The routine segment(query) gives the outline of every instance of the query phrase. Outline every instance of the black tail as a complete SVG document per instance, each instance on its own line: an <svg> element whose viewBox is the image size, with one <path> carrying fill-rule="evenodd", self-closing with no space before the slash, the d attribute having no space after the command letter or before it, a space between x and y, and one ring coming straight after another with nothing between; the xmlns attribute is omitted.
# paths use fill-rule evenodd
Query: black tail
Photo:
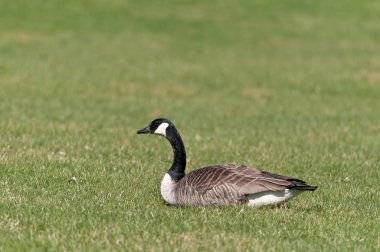
<svg viewBox="0 0 380 252"><path fill-rule="evenodd" d="M313 191L317 189L319 187L317 186L312 186L304 185L306 186L300 185L302 186L297 186L289 187L289 189L296 189L302 191Z"/></svg>

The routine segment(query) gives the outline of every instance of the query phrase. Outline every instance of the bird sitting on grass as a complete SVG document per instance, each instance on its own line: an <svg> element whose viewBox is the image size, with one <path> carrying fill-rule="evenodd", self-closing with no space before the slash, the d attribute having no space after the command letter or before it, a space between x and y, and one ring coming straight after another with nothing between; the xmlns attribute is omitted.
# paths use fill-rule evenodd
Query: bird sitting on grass
<svg viewBox="0 0 380 252"><path fill-rule="evenodd" d="M168 204L184 206L202 206L239 205L244 204L251 206L277 205L285 202L303 192L316 190L318 186L310 186L305 182L299 179L293 178L251 168L244 165L230 164L223 164L200 168L185 175L186 161L186 154L184 145L180 135L172 122L168 119L160 118L154 120L146 127L136 132L139 134L145 134L149 133L165 137L170 143L172 147L174 155L173 163L161 182L161 194L163 198Z"/></svg>

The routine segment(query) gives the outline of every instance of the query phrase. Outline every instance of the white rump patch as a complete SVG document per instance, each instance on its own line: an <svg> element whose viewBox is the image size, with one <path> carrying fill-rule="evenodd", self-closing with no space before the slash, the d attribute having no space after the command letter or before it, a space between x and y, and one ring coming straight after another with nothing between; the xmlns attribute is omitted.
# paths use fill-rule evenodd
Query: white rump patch
<svg viewBox="0 0 380 252"><path fill-rule="evenodd" d="M176 183L172 180L171 176L167 173L166 173L161 183L161 194L163 198L167 203L172 204L176 204L176 199L175 195L174 190Z"/></svg>
<svg viewBox="0 0 380 252"><path fill-rule="evenodd" d="M271 205L275 205L283 203L298 195L301 191L294 189L286 189L283 191L268 191L254 194L248 195L248 206L258 206Z"/></svg>
<svg viewBox="0 0 380 252"><path fill-rule="evenodd" d="M169 125L168 123L164 122L165 123L161 123L154 132L154 134L160 135L166 137L166 129Z"/></svg>

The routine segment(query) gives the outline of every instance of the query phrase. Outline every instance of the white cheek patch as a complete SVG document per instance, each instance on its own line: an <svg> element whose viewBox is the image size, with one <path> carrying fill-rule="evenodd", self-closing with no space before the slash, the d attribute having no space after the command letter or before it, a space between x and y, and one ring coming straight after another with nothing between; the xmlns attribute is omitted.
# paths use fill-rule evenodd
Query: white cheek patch
<svg viewBox="0 0 380 252"><path fill-rule="evenodd" d="M166 130L169 125L169 124L165 122L161 124L160 124L158 128L154 131L154 134L160 135L166 137Z"/></svg>

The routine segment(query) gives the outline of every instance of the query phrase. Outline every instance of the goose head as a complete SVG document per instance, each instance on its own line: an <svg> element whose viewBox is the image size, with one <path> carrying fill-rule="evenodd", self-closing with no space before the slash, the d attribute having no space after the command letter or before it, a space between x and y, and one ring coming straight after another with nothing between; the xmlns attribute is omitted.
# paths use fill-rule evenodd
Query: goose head
<svg viewBox="0 0 380 252"><path fill-rule="evenodd" d="M148 134L148 133L162 136L167 137L173 129L175 129L174 125L173 124L170 120L163 118L160 118L153 120L149 125L142 129L137 131L137 134Z"/></svg>
<svg viewBox="0 0 380 252"><path fill-rule="evenodd" d="M186 158L186 154L185 147L182 140L180 135L174 125L169 119L159 118L152 121L149 125L142 129L136 132L139 134L148 134L148 133L162 136L166 138L170 143L172 147L174 156L173 162L168 172L168 176L170 176L171 180L177 182L185 176Z"/></svg>

